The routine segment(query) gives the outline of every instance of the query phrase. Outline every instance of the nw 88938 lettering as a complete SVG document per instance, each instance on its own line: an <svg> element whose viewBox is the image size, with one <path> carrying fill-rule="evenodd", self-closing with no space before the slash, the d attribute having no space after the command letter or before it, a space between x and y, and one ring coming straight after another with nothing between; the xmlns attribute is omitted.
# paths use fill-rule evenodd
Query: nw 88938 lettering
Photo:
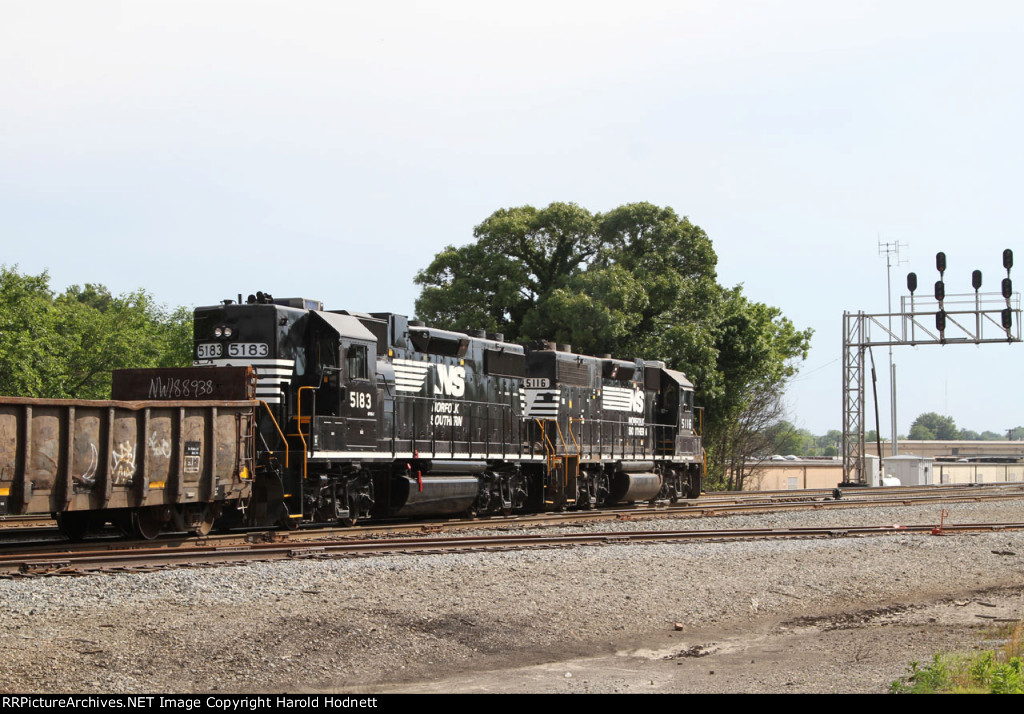
<svg viewBox="0 0 1024 714"><path fill-rule="evenodd" d="M187 399L174 402L175 408L194 414L195 427L207 429L206 439L186 439L186 425L170 423L168 478L141 483L140 459L121 464L124 513L89 502L89 525L119 517L148 538L164 529L206 531L217 521L223 525L295 527L302 523L351 523L365 518L479 515L595 507L635 501L676 500L699 495L703 474L703 452L691 381L662 362L575 354L570 346L544 342L517 345L484 331L457 332L429 327L398 314L325 310L319 301L257 294L194 310L194 367L186 370L137 370L114 395L116 400L152 400L152 383L206 378L216 386L202 397L218 399L219 408ZM107 489L109 455L100 444L92 482L54 477L57 489ZM81 508L55 508L70 535L81 535ZM183 475L188 441L195 469L195 499L177 497L190 483ZM144 424L125 443L134 448L147 433ZM151 492L171 488L173 498Z"/></svg>

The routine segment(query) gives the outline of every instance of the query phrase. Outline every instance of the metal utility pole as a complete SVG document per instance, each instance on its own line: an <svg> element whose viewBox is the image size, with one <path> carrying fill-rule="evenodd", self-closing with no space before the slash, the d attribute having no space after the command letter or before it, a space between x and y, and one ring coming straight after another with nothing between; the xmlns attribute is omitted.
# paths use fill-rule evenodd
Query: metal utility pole
<svg viewBox="0 0 1024 714"><path fill-rule="evenodd" d="M879 241L878 245L879 255L885 255L887 266L887 310L890 315L887 329L892 333L892 307L891 284L891 272L894 262L897 267L905 261L900 261L900 248L906 248L907 244L902 244L898 242L889 242L883 243ZM890 373L891 425L891 447L892 455L898 455L898 437L897 416L896 383L895 365L893 359L892 345L890 344L888 350Z"/></svg>

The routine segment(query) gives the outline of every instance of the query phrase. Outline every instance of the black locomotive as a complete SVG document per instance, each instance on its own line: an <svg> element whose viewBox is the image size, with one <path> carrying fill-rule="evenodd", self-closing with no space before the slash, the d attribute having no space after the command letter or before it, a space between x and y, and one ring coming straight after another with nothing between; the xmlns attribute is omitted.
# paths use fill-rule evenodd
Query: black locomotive
<svg viewBox="0 0 1024 714"><path fill-rule="evenodd" d="M324 311L321 302L300 298L276 299L261 293L194 310L195 366L248 367L255 371L259 409L255 420L251 498L224 504L226 515L247 524L295 526L302 522L350 522L369 517L512 513L697 496L702 488L703 449L694 425L693 386L684 375L657 361L625 360L574 354L568 345L508 343L502 335L473 331L463 333L431 328L397 314Z"/></svg>

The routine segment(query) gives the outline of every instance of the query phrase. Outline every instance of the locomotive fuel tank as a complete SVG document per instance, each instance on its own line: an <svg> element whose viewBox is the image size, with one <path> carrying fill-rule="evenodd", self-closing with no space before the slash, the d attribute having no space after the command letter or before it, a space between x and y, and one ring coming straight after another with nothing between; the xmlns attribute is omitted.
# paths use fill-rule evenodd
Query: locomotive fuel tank
<svg viewBox="0 0 1024 714"><path fill-rule="evenodd" d="M405 474L393 480L391 494L391 514L398 516L427 516L465 514L471 509L478 496L480 488L479 476L485 472L487 467L485 462L463 461L422 462L415 471L410 465Z"/></svg>
<svg viewBox="0 0 1024 714"><path fill-rule="evenodd" d="M610 496L610 502L631 502L652 500L657 496L662 487L663 480L661 475L653 471L655 466L653 461L642 461L638 462L619 462L615 468Z"/></svg>

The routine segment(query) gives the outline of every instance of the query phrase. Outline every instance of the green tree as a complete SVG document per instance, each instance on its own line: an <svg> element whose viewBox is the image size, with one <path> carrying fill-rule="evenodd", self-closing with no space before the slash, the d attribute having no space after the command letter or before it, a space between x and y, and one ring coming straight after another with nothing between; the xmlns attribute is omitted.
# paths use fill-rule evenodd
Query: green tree
<svg viewBox="0 0 1024 714"><path fill-rule="evenodd" d="M747 300L740 287L724 288L717 283L715 253L706 232L672 210L647 203L627 204L604 214L593 214L573 203L554 203L543 209L527 206L498 210L474 229L475 243L461 247L447 246L415 280L423 288L415 307L419 319L446 329L484 328L503 332L509 340L547 339L570 344L578 352L660 359L687 373L698 387L698 401L707 408L706 439L713 466L712 481L725 482L725 471L744 460L730 455L737 450L762 448L738 426L740 415L761 408L761 415L744 420L745 429L764 423L787 379L795 373L794 361L806 356L811 330L799 331L775 308Z"/></svg>
<svg viewBox="0 0 1024 714"><path fill-rule="evenodd" d="M742 415L761 410L781 417L781 408L775 405L782 398L787 382L796 372L795 360L805 358L812 331L800 331L776 308L748 301L738 287L724 292L721 322L711 328L717 359L704 376L710 386L702 394L708 427L706 443L709 454L709 482L719 483L730 490L741 490L743 465L749 458L743 446L744 439L734 440L731 425L745 421Z"/></svg>
<svg viewBox="0 0 1024 714"><path fill-rule="evenodd" d="M910 440L955 440L959 438L960 432L957 428L953 419L947 416L942 416L934 412L920 414L913 422L909 436Z"/></svg>
<svg viewBox="0 0 1024 714"><path fill-rule="evenodd" d="M835 456L839 455L842 444L842 432L838 430L829 430L825 435L817 437L816 444L818 451L818 455L827 456Z"/></svg>
<svg viewBox="0 0 1024 714"><path fill-rule="evenodd" d="M103 285L72 286L56 297L50 290L48 275L24 276L3 266L0 278L0 392L7 395L59 398L109 399L112 370L123 368L187 365L191 363L191 313L186 307L168 311L142 289L114 297Z"/></svg>
<svg viewBox="0 0 1024 714"><path fill-rule="evenodd" d="M57 323L52 309L53 295L49 288L49 275L45 272L37 276L23 275L17 272L17 266L10 268L0 265L0 395L31 396L44 394L48 391L47 376L57 371L61 353L62 341L55 328Z"/></svg>
<svg viewBox="0 0 1024 714"><path fill-rule="evenodd" d="M450 329L472 327L501 331L511 340L520 339L523 322L537 307L539 301L561 286L595 255L598 247L594 216L575 204L555 203L542 210L527 206L496 211L474 230L477 243L458 248L448 245L414 280L423 287L416 305L417 315L431 324Z"/></svg>

